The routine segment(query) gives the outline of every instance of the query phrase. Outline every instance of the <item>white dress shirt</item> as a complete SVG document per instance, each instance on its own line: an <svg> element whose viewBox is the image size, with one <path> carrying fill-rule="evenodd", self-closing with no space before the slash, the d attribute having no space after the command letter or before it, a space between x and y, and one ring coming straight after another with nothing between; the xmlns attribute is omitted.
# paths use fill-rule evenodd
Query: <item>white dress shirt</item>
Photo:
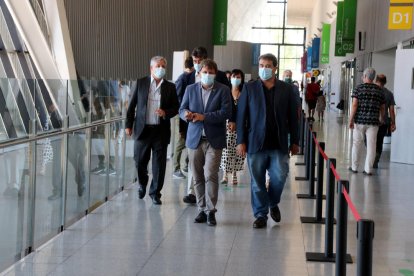
<svg viewBox="0 0 414 276"><path fill-rule="evenodd" d="M157 125L161 122L160 121L159 115L155 113L157 109L161 108L160 107L161 93L161 84L163 83L163 79L162 78L158 85L157 85L155 80L151 75L151 80L148 98L147 104L146 119L146 124L149 125Z"/></svg>

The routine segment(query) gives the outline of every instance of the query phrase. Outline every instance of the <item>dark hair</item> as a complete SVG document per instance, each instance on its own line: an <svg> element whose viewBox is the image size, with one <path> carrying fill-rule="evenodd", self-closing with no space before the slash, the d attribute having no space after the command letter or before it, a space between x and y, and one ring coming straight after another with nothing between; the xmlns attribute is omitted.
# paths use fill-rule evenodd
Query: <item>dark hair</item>
<svg viewBox="0 0 414 276"><path fill-rule="evenodd" d="M268 54L264 54L260 56L259 57L259 62L262 59L272 61L274 67L276 67L278 65L277 58L272 54L270 53L266 53Z"/></svg>
<svg viewBox="0 0 414 276"><path fill-rule="evenodd" d="M228 70L227 71L226 69L225 74L232 74L232 72Z"/></svg>
<svg viewBox="0 0 414 276"><path fill-rule="evenodd" d="M188 56L185 60L184 64L185 68L189 68L190 69L194 67L193 60L191 56L189 58Z"/></svg>
<svg viewBox="0 0 414 276"><path fill-rule="evenodd" d="M382 74L378 74L376 77L376 82L378 82L382 84L384 86L387 82L386 76Z"/></svg>
<svg viewBox="0 0 414 276"><path fill-rule="evenodd" d="M231 75L239 75L240 73L241 77L241 82L239 86L239 90L242 90L245 80L245 76L242 70L238 69L233 69L231 73Z"/></svg>
<svg viewBox="0 0 414 276"><path fill-rule="evenodd" d="M195 48L194 48L191 55L198 58L206 59L207 57L207 51L205 47L200 46Z"/></svg>
<svg viewBox="0 0 414 276"><path fill-rule="evenodd" d="M315 82L316 78L315 77L311 77L311 82Z"/></svg>
<svg viewBox="0 0 414 276"><path fill-rule="evenodd" d="M217 67L218 69L216 62L210 59L204 59L201 63L201 68L207 67L209 69L214 69L215 71L216 74L218 70Z"/></svg>

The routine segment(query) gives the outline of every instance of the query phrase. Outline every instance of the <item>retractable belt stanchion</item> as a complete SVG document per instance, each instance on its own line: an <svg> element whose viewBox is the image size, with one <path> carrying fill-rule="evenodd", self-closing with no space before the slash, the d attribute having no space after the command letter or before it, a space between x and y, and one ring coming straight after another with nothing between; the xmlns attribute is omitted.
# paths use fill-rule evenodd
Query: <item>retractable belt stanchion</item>
<svg viewBox="0 0 414 276"><path fill-rule="evenodd" d="M309 172L308 178L309 186L309 193L307 194L297 194L297 198L306 199L314 199L316 198L315 193L315 164L316 146L315 142L313 138L314 137L316 137L316 132L310 132L310 141L309 145L310 151L307 167L307 171Z"/></svg>
<svg viewBox="0 0 414 276"><path fill-rule="evenodd" d="M335 262L336 266L336 276L346 276L346 263L352 263L352 259L350 255L346 253L347 249L347 229L348 211L348 207L345 196L342 191L344 189L349 192L349 182L344 180L338 181L337 193L338 197L337 216L336 244L336 258Z"/></svg>
<svg viewBox="0 0 414 276"><path fill-rule="evenodd" d="M305 130L306 134L306 139L305 158L305 177L295 177L295 180L300 181L304 181L309 180L309 170L310 150L311 144L312 122L308 120L306 122L306 126Z"/></svg>
<svg viewBox="0 0 414 276"><path fill-rule="evenodd" d="M322 208L324 196L323 195L323 182L324 176L323 178L324 168L324 157L322 153L324 151L325 147L325 143L321 142L322 143L319 143L320 150L318 152L317 176L317 185L316 202L315 217L301 217L301 222L304 223L325 224L325 218L322 217Z"/></svg>
<svg viewBox="0 0 414 276"><path fill-rule="evenodd" d="M373 249L374 227L374 221L362 219L357 222L357 236L358 240L357 259L357 276L372 276L372 271Z"/></svg>
<svg viewBox="0 0 414 276"><path fill-rule="evenodd" d="M331 158L327 160L326 169L327 167L326 176L326 196L325 219L325 253L315 252L306 252L306 257L307 261L324 262L335 262L335 255L333 252L334 225L335 221L334 216L335 185L335 177L333 171L330 169L331 165L336 166L336 159Z"/></svg>
<svg viewBox="0 0 414 276"><path fill-rule="evenodd" d="M309 145L308 142L308 138L309 122L306 118L306 117L303 112L302 116L301 125L301 141L300 152L303 156L304 154L304 162L297 162L294 164L300 166L308 164L307 163L307 153L308 153L307 149Z"/></svg>
<svg viewBox="0 0 414 276"><path fill-rule="evenodd" d="M306 120L304 110L301 111L300 124L300 150L298 154L299 155L304 155L304 151L305 133L305 122Z"/></svg>

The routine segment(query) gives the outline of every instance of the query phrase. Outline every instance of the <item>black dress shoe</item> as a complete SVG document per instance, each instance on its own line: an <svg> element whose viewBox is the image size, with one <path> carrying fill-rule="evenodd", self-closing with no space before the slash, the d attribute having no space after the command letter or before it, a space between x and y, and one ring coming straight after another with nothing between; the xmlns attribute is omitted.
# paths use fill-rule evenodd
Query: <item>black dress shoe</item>
<svg viewBox="0 0 414 276"><path fill-rule="evenodd" d="M202 211L201 211L194 220L194 223L205 223L207 220L207 215Z"/></svg>
<svg viewBox="0 0 414 276"><path fill-rule="evenodd" d="M188 194L188 195L183 197L183 202L189 204L195 204L196 202L196 196L192 194Z"/></svg>
<svg viewBox="0 0 414 276"><path fill-rule="evenodd" d="M257 229L261 228L265 228L267 226L267 222L266 218L262 217L258 217L254 222L253 224L253 228L257 228Z"/></svg>
<svg viewBox="0 0 414 276"><path fill-rule="evenodd" d="M154 195L153 197L152 195L152 201L154 205L161 205L162 203L162 202L158 196Z"/></svg>
<svg viewBox="0 0 414 276"><path fill-rule="evenodd" d="M352 167L349 167L348 170L354 173L358 173L358 171L357 170L353 170Z"/></svg>
<svg viewBox="0 0 414 276"><path fill-rule="evenodd" d="M272 219L276 222L280 222L281 218L281 216L280 211L278 206L276 205L275 207L271 208L270 209L270 214Z"/></svg>
<svg viewBox="0 0 414 276"><path fill-rule="evenodd" d="M146 193L146 189L142 186L140 185L138 189L138 195L140 199L143 199L144 198Z"/></svg>
<svg viewBox="0 0 414 276"><path fill-rule="evenodd" d="M213 212L209 212L209 214L207 216L207 224L210 226L216 226L217 222L216 223L215 213Z"/></svg>

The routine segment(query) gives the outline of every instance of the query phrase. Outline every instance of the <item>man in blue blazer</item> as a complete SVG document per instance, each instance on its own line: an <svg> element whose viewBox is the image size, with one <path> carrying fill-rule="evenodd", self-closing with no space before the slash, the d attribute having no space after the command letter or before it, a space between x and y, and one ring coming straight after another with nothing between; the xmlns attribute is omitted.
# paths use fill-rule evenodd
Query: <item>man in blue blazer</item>
<svg viewBox="0 0 414 276"><path fill-rule="evenodd" d="M182 74L176 81L176 85L177 93L180 103L181 103L183 97L187 86L195 83L199 83L201 78L201 74L200 72L202 67L201 65L202 61L208 58L207 48L200 46L193 48L191 55L193 60L194 71L188 74ZM191 169L188 173L188 180L187 195L183 197L183 201L186 203L192 204L196 203L196 199L195 194ZM215 81L225 85L231 89L231 85L224 72L217 69L215 76ZM180 119L180 134L187 136L186 135L188 124L184 121ZM235 123L236 117L235 107L233 105L233 113L232 117L230 121Z"/></svg>
<svg viewBox="0 0 414 276"><path fill-rule="evenodd" d="M131 137L133 126L135 139L134 148L134 157L137 167L139 187L138 194L141 199L146 195L146 187L149 179L147 167L152 153L152 179L149 194L152 199L153 203L158 205L162 204L160 198L165 176L167 152L167 148L170 141L171 132L170 127L170 119L178 113L179 104L174 84L164 79L167 62L165 58L160 56L156 56L151 59L150 67L151 75L138 80L136 87L131 99L127 113L125 133Z"/></svg>
<svg viewBox="0 0 414 276"><path fill-rule="evenodd" d="M277 58L271 54L266 54L259 57L259 80L245 84L238 102L237 125L237 152L243 156L247 155L248 164L251 177L251 202L254 215L256 219L253 225L254 229L266 227L269 210L273 220L279 223L281 216L278 206L289 169L288 161L289 157L289 151L293 154L298 153L298 132L297 105L292 86L276 79L275 74L277 67ZM266 169L269 173L270 183L267 191L265 184ZM288 145L288 133L290 133L290 149Z"/></svg>
<svg viewBox="0 0 414 276"><path fill-rule="evenodd" d="M188 149L190 167L192 171L194 180L194 186L199 213L195 219L195 223L202 223L206 222L209 226L216 226L215 214L218 195L218 174L222 151L226 144L226 120L230 118L232 114L232 108L229 88L215 80L217 69L217 64L212 60L206 59L201 62L201 82L187 86L181 105L179 112L180 118L189 122L186 139L186 146Z"/></svg>

